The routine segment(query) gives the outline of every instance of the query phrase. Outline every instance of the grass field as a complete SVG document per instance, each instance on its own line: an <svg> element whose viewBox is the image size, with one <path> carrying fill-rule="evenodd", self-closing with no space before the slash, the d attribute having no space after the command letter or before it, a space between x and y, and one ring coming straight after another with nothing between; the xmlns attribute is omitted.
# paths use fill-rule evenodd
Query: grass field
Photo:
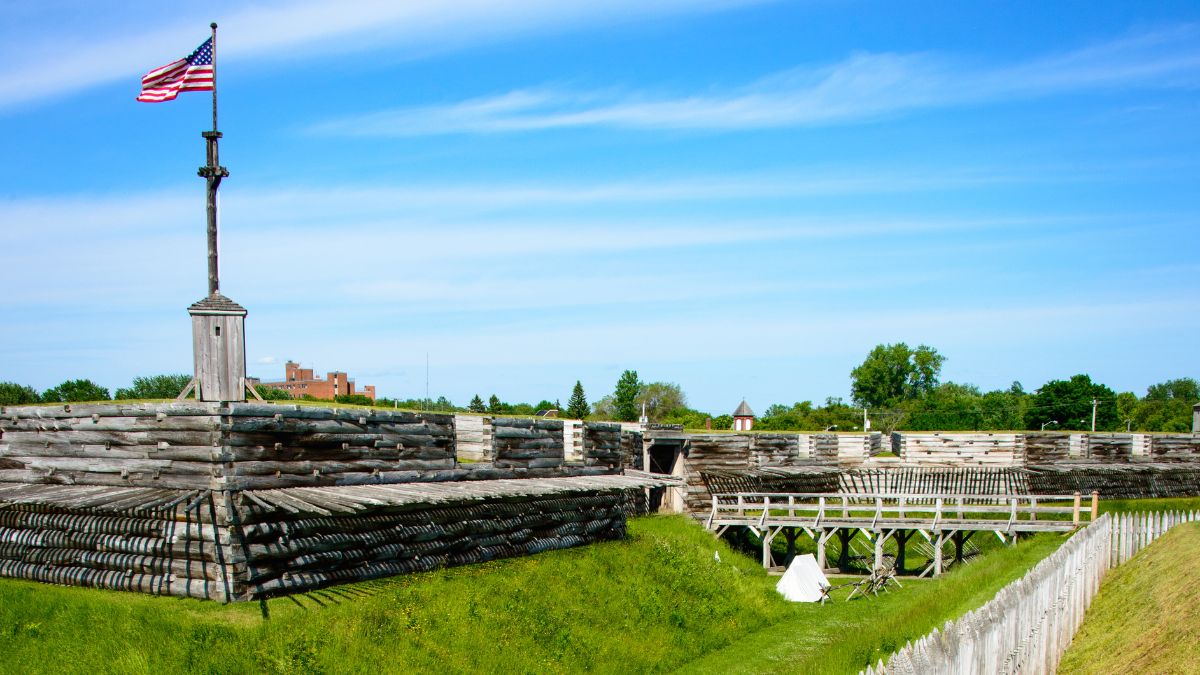
<svg viewBox="0 0 1200 675"><path fill-rule="evenodd" d="M1175 527L1108 576L1058 669L1060 673L1193 673L1200 669L1200 577L1195 573L1196 560L1200 558L1200 522Z"/></svg>
<svg viewBox="0 0 1200 675"><path fill-rule="evenodd" d="M698 659L699 670L771 669L794 661L798 672L848 672L965 609L976 606L1059 544L1060 537L1034 538L1014 549L1000 550L937 581L904 581L905 589L881 597L819 606L786 603L773 591L776 578L767 576L755 561L734 552L682 517L655 516L631 520L630 540L341 587L266 603L267 620L259 603L225 606L206 602L0 580L0 667L7 672L164 672L279 673L433 671L546 672L664 672ZM831 655L820 669L811 671L812 649ZM760 642L775 645L767 654L761 651Z"/></svg>
<svg viewBox="0 0 1200 675"><path fill-rule="evenodd" d="M631 520L629 540L334 588L320 592L259 603L224 606L209 602L55 586L0 578L0 668L3 672L172 673L314 673L422 671L459 672L667 672L853 672L949 619L978 606L1059 546L1064 537L1048 534L1027 538L1016 548L986 546L986 554L935 581L902 579L905 588L876 598L818 606L786 603L773 591L777 578L766 575L756 561L735 552L683 517L653 516ZM1188 507L1200 499L1103 503L1105 510Z"/></svg>

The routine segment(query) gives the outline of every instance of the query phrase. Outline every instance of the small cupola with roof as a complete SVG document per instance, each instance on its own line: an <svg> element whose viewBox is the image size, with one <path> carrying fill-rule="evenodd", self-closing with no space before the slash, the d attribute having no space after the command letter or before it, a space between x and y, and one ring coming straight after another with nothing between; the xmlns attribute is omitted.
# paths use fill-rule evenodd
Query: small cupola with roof
<svg viewBox="0 0 1200 675"><path fill-rule="evenodd" d="M735 431L751 431L754 423L755 415L744 399L733 413Z"/></svg>
<svg viewBox="0 0 1200 675"><path fill-rule="evenodd" d="M188 311L192 318L195 387L198 400L220 402L245 401L246 380L244 322L247 311L235 302L217 292L190 306Z"/></svg>

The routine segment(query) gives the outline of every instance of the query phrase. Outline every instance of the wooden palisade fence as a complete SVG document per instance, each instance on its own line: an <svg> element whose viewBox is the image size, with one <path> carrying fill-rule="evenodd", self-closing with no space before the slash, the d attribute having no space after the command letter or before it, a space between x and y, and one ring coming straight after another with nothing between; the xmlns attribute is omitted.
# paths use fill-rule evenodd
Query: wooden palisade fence
<svg viewBox="0 0 1200 675"><path fill-rule="evenodd" d="M1053 673L1079 626L1107 571L1125 561L1177 524L1200 520L1200 511L1189 512L1106 514L1074 535L1065 545L1034 567L1026 576L1008 585L982 607L905 646L889 659L863 671L868 675L896 674L1033 673Z"/></svg>

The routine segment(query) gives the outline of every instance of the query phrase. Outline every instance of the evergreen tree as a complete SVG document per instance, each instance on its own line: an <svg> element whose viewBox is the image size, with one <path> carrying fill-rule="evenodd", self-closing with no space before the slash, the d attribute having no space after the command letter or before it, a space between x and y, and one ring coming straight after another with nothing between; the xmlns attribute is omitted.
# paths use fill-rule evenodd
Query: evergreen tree
<svg viewBox="0 0 1200 675"><path fill-rule="evenodd" d="M471 412L480 413L486 412L486 408L483 401L477 393L471 400L468 406L468 410Z"/></svg>
<svg viewBox="0 0 1200 675"><path fill-rule="evenodd" d="M614 411L617 421L635 422L639 416L639 412L637 399L641 391L641 385L636 371L626 370L622 374L616 386L614 394Z"/></svg>
<svg viewBox="0 0 1200 675"><path fill-rule="evenodd" d="M496 394L490 396L488 403L488 412L495 414L502 412L502 403Z"/></svg>
<svg viewBox="0 0 1200 675"><path fill-rule="evenodd" d="M572 393L569 399L566 414L567 417L573 419L584 419L590 414L590 408L583 388L581 382L577 380Z"/></svg>

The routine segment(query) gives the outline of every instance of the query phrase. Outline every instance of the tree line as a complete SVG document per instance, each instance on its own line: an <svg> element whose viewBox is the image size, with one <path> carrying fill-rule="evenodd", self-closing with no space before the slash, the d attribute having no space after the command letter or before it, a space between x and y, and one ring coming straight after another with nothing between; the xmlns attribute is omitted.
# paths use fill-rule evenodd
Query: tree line
<svg viewBox="0 0 1200 675"><path fill-rule="evenodd" d="M754 425L758 431L862 431L868 419L872 430L887 432L898 430L1091 430L1106 431L1190 432L1193 405L1200 401L1200 385L1195 378L1182 377L1151 385L1143 397L1131 392L1118 392L1084 374L1047 382L1031 392L1015 381L1007 388L984 392L973 384L940 380L946 357L927 344L912 348L903 342L877 345L850 373L851 401L829 396L820 406L810 401L769 405ZM486 401L477 394L461 408L445 397L372 400L361 394L337 396L334 402L413 410L529 416L554 411L566 418L635 422L644 414L651 423L681 424L688 429L729 430L734 422L730 414L713 415L690 407L685 393L677 383L641 380L636 370L623 371L611 392L590 403L581 382L577 380L564 408L558 400L541 399L538 403L508 403L492 393ZM108 390L87 379L69 380L42 392L13 382L0 382L0 405L174 398L190 382L189 374L170 374L136 377L129 387L117 389L111 397ZM259 385L258 393L267 400L292 400L289 392ZM306 395L303 399L321 401Z"/></svg>

